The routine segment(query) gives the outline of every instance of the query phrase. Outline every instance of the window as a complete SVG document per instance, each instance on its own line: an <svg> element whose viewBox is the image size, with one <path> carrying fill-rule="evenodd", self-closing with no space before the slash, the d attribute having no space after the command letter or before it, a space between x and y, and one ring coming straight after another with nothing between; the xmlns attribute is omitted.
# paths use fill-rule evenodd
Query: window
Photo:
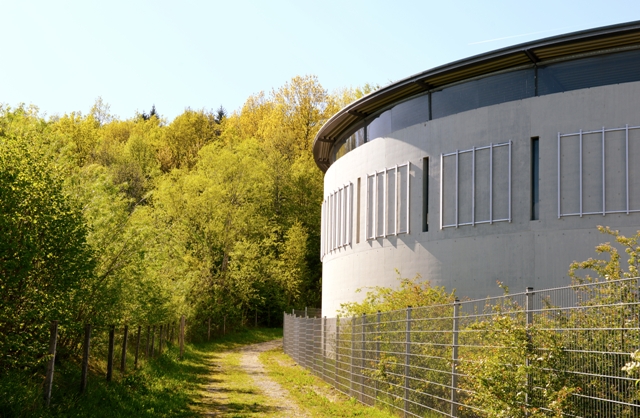
<svg viewBox="0 0 640 418"><path fill-rule="evenodd" d="M539 220L539 215L540 193L539 187L540 177L540 165L539 142L538 136L531 139L531 220Z"/></svg>
<svg viewBox="0 0 640 418"><path fill-rule="evenodd" d="M635 191L639 188L640 178L640 126L629 126L624 127L586 131L564 134L558 133L557 143L558 151L558 218L566 216L601 215L620 213L640 212L640 194Z"/></svg>
<svg viewBox="0 0 640 418"><path fill-rule="evenodd" d="M535 87L534 68L488 76L455 85L432 93L432 115L434 119L473 109L525 98L534 97Z"/></svg>
<svg viewBox="0 0 640 418"><path fill-rule="evenodd" d="M511 151L512 143L510 142L494 144L445 154L441 154L440 205L440 221L441 229L449 227L472 226L483 223L506 222L511 222Z"/></svg>
<svg viewBox="0 0 640 418"><path fill-rule="evenodd" d="M409 207L410 185L410 162L381 170L367 176L366 221L366 240L372 240L378 238L409 233Z"/></svg>
<svg viewBox="0 0 640 418"><path fill-rule="evenodd" d="M481 78L466 81L444 87L437 91L431 91L397 104L366 120L358 122L359 129L356 133L346 132L349 136L334 144L334 161L364 143L365 129L367 142L415 124L486 106L538 96L592 87L630 82L640 81L640 49L631 50L539 65L535 67L486 75Z"/></svg>
<svg viewBox="0 0 640 418"><path fill-rule="evenodd" d="M357 182L356 197L357 204L356 205L356 243L360 243L360 227L361 221L360 223L361 203L361 178L358 178Z"/></svg>
<svg viewBox="0 0 640 418"><path fill-rule="evenodd" d="M429 199L429 158L425 157L423 160L423 208L422 213L423 217L423 226L422 231L427 233L428 229Z"/></svg>
<svg viewBox="0 0 640 418"><path fill-rule="evenodd" d="M613 54L601 55L540 66L538 70L538 94L542 95L612 84L640 81L640 50L633 50Z"/></svg>

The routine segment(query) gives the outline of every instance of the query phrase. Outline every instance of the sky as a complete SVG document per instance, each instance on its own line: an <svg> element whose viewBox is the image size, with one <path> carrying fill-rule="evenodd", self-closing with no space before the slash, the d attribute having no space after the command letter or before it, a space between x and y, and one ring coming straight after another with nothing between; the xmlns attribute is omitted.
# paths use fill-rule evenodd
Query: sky
<svg viewBox="0 0 640 418"><path fill-rule="evenodd" d="M2 39L0 66L0 103L13 107L21 103L36 105L48 117L78 111L87 114L99 96L109 106L112 114L126 120L155 106L159 114L170 121L188 108L214 110L222 106L230 113L240 109L250 95L276 90L297 75L315 75L323 87L329 91L371 83L382 86L443 64L485 52L545 37L608 25L640 20L639 0L471 1L348 0L176 1L113 0L107 1L22 1L0 0Z"/></svg>

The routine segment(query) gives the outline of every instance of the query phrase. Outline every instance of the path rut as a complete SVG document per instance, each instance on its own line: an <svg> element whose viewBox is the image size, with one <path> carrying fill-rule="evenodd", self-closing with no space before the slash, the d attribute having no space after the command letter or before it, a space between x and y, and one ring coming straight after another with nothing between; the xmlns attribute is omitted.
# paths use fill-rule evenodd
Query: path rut
<svg viewBox="0 0 640 418"><path fill-rule="evenodd" d="M258 357L260 353L282 346L282 339L262 343L249 345L234 351L218 353L219 359L226 355L237 353L241 355L239 363L241 371L249 376L259 393L252 392L252 390L244 390L243 395L261 395L269 399L266 404L255 402L239 415L237 410L232 410L227 393L230 389L225 386L224 375L226 371L220 364L224 362L214 360L208 365L211 367L213 379L207 388L208 396L212 402L208 402L207 411L202 415L208 417L241 416L265 416L289 418L310 418L309 414L298 406L291 398L287 390L267 376L267 372ZM236 393L243 390L235 388ZM250 405L251 401L244 402Z"/></svg>

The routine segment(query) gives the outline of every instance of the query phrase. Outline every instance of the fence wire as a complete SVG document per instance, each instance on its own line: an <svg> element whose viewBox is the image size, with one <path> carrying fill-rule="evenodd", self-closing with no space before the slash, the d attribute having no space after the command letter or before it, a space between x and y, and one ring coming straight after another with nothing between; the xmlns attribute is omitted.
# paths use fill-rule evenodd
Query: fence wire
<svg viewBox="0 0 640 418"><path fill-rule="evenodd" d="M630 354L640 347L640 319L639 278L599 282L536 291L530 287L526 292L478 300L457 301L453 304L413 308L349 318L330 318L308 315L284 314L284 349L295 361L342 392L364 404L384 406L399 411L406 417L442 416L471 417L486 415L488 406L478 388L485 384L510 388L524 388L510 401L528 414L532 411L553 416L590 417L640 417L640 387L621 368L630 361ZM490 366L502 371L491 383ZM561 381L564 389L554 392L550 389Z"/></svg>

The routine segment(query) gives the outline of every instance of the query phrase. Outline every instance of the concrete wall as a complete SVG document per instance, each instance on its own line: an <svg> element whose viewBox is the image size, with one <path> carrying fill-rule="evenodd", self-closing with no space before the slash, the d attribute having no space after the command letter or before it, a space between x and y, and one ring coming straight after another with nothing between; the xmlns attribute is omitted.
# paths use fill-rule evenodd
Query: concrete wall
<svg viewBox="0 0 640 418"><path fill-rule="evenodd" d="M385 138L379 138L352 151L334 163L325 175L325 196L349 181L356 186L360 177L360 225L356 213L357 195L354 199L353 238L351 245L324 255L323 263L323 314L333 316L342 303L361 300L369 287L398 285L396 268L405 278L420 274L423 279L456 291L460 297L478 298L502 293L495 281L501 280L514 292L523 291L528 285L539 289L570 284L567 272L571 262L595 256L594 246L610 239L598 233L596 225L607 225L630 235L640 228L640 213L558 217L558 133L640 125L640 82L636 82L574 91L538 97L477 109L406 128ZM440 154L511 141L511 186L512 221L440 229ZM410 194L410 233L371 240L365 238L367 173L411 161ZM601 147L596 136L583 139L583 208L598 211L602 200L602 180ZM606 206L618 209L623 203L625 167L621 166L624 141L616 132L606 138ZM562 210L567 213L579 207L579 181L577 140L562 141L561 162ZM630 179L630 197L632 209L640 209L640 130L631 131L629 143ZM531 137L540 137L540 220L531 221ZM487 156L477 154L476 216L486 217L487 199L486 167L482 161ZM464 220L468 221L470 180L469 158L460 159L460 192L468 201L459 200L460 208L465 208ZM423 232L423 160L429 158L428 232ZM495 186L504 192L494 203L504 211L505 170L496 168ZM452 218L451 203L450 181L445 187L445 218Z"/></svg>

